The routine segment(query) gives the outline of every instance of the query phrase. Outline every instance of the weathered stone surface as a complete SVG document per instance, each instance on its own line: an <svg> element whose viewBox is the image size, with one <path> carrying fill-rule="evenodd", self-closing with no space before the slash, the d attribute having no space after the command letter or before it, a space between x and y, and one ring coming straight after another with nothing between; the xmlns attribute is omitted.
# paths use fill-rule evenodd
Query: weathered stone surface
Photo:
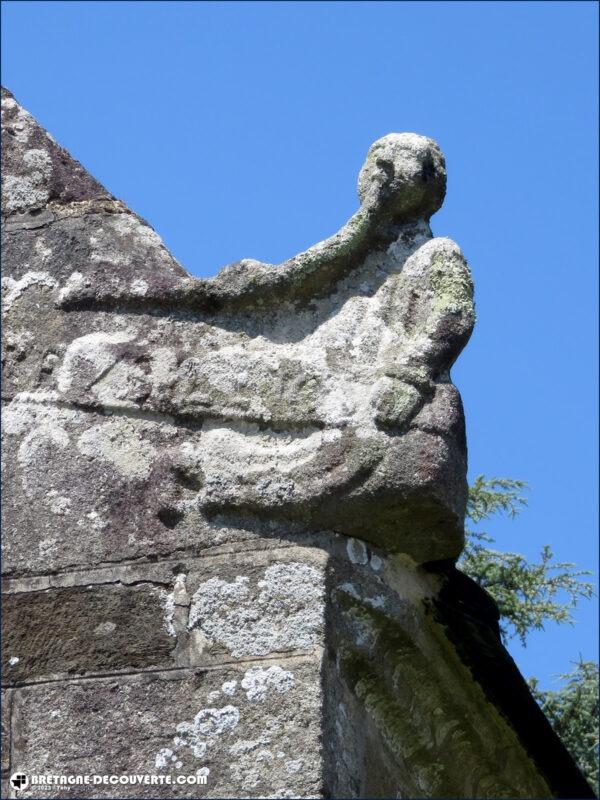
<svg viewBox="0 0 600 800"><path fill-rule="evenodd" d="M10 727L11 705L11 699L8 693L3 690L1 698L1 746L1 776L4 786L4 780L10 776Z"/></svg>
<svg viewBox="0 0 600 800"><path fill-rule="evenodd" d="M187 776L202 770L207 776L207 787L183 785L141 786L82 786L61 788L61 796L84 797L249 797L272 796L283 797L320 796L323 779L320 760L320 691L318 663L296 659L185 674L168 672L124 678L63 683L18 689L14 697L13 723L19 739L14 756L15 768L30 774L39 771L57 774L147 774ZM46 796L30 788L19 796Z"/></svg>
<svg viewBox="0 0 600 800"><path fill-rule="evenodd" d="M279 267L245 261L224 270L210 282L185 277L152 230L122 206L106 206L107 200L46 201L51 216L30 227L39 216L39 203L23 191L16 202L7 183L7 210L14 210L6 227L6 274L4 307L11 334L6 343L7 387L13 387L8 434L18 427L28 442L15 441L22 476L34 469L26 451L52 450L57 461L55 492L69 500L59 477L86 472L85 487L118 484L133 490L145 480L156 500L155 483L169 484L182 495L161 518L176 525L193 509L205 519L235 513L299 523L310 530L336 529L408 554L419 562L455 556L460 551L465 497L465 453L460 404L449 388L448 368L468 338L474 321L471 279L458 246L446 239L433 239L426 220L442 201L446 177L442 155L431 140L410 134L387 136L373 147L360 178L361 208L340 233ZM6 170L26 169L32 140L24 135L13 144ZM93 547L81 555L83 563L104 558ZM86 415L93 411L113 416L93 424ZM170 461L172 476L154 474ZM83 505L82 499L72 498L71 514ZM6 98L10 119L15 115L13 98ZM19 424L27 413L35 419Z"/></svg>
<svg viewBox="0 0 600 800"><path fill-rule="evenodd" d="M69 677L142 670L148 668L169 668L208 665L230 660L261 658L289 652L308 653L325 646L325 617L327 605L327 551L322 548L290 547L270 551L219 555L209 558L159 563L150 568L135 565L66 574L43 579L29 578L6 581L3 614L3 676L7 686Z"/></svg>
<svg viewBox="0 0 600 800"><path fill-rule="evenodd" d="M2 622L4 649L3 675L12 682L63 677L69 674L155 667L167 663L174 643L163 621L165 601L158 588L115 586L98 587L85 586L8 595L4 605Z"/></svg>
<svg viewBox="0 0 600 800"><path fill-rule="evenodd" d="M499 642L496 606L452 566L462 547L466 484L466 444L462 404L448 372L470 335L474 320L471 274L457 245L432 236L428 221L444 200L444 158L434 141L414 134L390 134L372 145L359 178L360 208L338 233L279 266L244 260L206 281L189 277L146 223L112 197L42 130L9 93L3 92L3 451L4 679L8 689L3 713L13 742L3 770L58 774L206 774L207 785L78 786L61 792L72 797L584 797L592 794L529 694L525 683ZM18 796L46 796L32 785Z"/></svg>
<svg viewBox="0 0 600 800"><path fill-rule="evenodd" d="M2 151L2 206L4 214L42 212L51 203L64 203L112 199L105 189L86 172L63 148L59 147L49 134L39 127L35 120L3 88L2 93L2 132L7 142Z"/></svg>
<svg viewBox="0 0 600 800"><path fill-rule="evenodd" d="M173 584L145 620L144 603L114 617L133 642L123 641L117 626L109 632L116 588L101 582L103 571L81 575L100 583L92 588L55 588L68 576L44 578L55 587L32 592L20 612L39 622L52 618L51 608L35 608L30 599L54 593L56 605L69 592L91 592L89 606L65 604L64 613L77 621L70 641L66 629L49 630L46 638L29 635L30 627L21 619L30 648L12 668L24 670L15 680L34 685L13 690L16 768L28 771L35 753L49 753L44 772L67 773L145 772L143 759L154 758L184 775L209 766L211 796L296 796L295 781L272 769L268 745L308 735L321 781L334 796L387 796L401 784L410 797L546 797L552 793L533 760L524 756L517 732L494 706L450 644L435 606L444 577L403 565L400 559L373 552L360 541L335 537L315 548L297 548L200 559L188 564L155 565L147 578L159 584L170 574ZM273 714L271 690L285 694L299 663L313 694L292 695L280 712L285 725L267 723L267 740L262 715L246 714L242 743L229 741L229 753L209 745L211 762L197 739L192 718L173 722L160 686L193 706L198 673L209 677L202 706L195 711L211 730L217 714L235 722L233 697L240 686L250 701L264 701L266 714ZM158 794L108 791L103 796L189 796L189 787L163 789ZM500 684L512 666L499 660L500 650L492 632L494 667ZM138 598L143 596L136 585L137 566L121 567L119 584L134 586ZM81 748L80 731L83 726L100 737L95 749ZM173 644L161 654L171 662L160 664L147 658L166 638ZM58 754L51 746L57 727L42 716L60 717L62 736ZM20 599L28 579L9 582L10 597ZM68 663L72 672L97 675L84 683L68 680ZM315 784L301 782L306 796L318 796L321 790L315 774ZM140 680L149 666L171 667L146 681ZM305 759L293 758L286 770L304 771ZM85 649L76 663L68 660L78 643ZM36 672L37 665L51 662L50 672ZM166 741L163 732L168 725L176 730ZM306 754L303 738L294 752ZM103 732L110 724L111 744ZM30 652L41 641L41 653Z"/></svg>

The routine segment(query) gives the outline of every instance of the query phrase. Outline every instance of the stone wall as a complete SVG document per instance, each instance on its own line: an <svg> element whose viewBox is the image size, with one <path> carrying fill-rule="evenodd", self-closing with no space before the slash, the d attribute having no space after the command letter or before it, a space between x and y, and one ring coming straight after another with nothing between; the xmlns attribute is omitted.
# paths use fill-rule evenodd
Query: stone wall
<svg viewBox="0 0 600 800"><path fill-rule="evenodd" d="M173 258L147 223L113 198L4 91L3 96L3 348L4 592L3 641L4 797L48 797L34 785L17 791L6 780L11 773L205 775L206 785L66 787L55 797L590 797L590 792L499 642L496 606L452 565L462 548L466 485L466 449L462 405L448 373L475 324L470 272L456 244L432 237L428 221L444 200L445 159L433 141L413 134L390 135L373 144L359 178L360 209L336 235L277 267L248 260L227 267L211 280L192 279Z"/></svg>

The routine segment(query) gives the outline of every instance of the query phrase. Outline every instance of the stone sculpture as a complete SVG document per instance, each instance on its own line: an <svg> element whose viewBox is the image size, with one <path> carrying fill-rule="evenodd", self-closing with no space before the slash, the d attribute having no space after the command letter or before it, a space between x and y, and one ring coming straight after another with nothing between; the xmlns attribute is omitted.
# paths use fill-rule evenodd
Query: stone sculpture
<svg viewBox="0 0 600 800"><path fill-rule="evenodd" d="M202 790L182 784L66 788L64 796L91 797L584 797L590 790L547 724L498 638L495 605L452 566L461 551L466 493L466 446L461 401L448 373L474 325L471 275L459 248L448 239L433 239L428 221L444 200L446 174L443 156L434 141L414 134L390 134L372 145L359 178L360 209L336 235L279 266L244 260L207 281L189 277L146 223L110 195L5 92L3 98L4 316L4 515L6 720L13 741L3 767L10 772L203 774L208 784ZM32 786L10 796L45 796Z"/></svg>

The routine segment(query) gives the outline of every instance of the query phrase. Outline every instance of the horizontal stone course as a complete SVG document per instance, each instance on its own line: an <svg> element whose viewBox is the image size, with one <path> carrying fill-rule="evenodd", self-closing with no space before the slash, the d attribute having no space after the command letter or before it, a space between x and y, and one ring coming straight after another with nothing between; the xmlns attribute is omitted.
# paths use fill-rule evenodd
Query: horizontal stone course
<svg viewBox="0 0 600 800"><path fill-rule="evenodd" d="M150 585L130 587L124 586L78 587L4 596L2 622L3 652L3 677L11 683L19 683L79 674L133 670L168 665L174 642L164 624L164 606L159 589Z"/></svg>
<svg viewBox="0 0 600 800"><path fill-rule="evenodd" d="M323 780L320 761L320 729L314 724L320 703L318 661L290 659L202 671L181 671L85 681L71 681L13 690L13 729L16 735L11 768L27 773L72 774L126 774L191 775L202 769L207 776L207 786L103 786L100 791L102 797L202 797L319 796ZM99 797L98 786L62 788L61 797ZM19 797L46 797L30 788Z"/></svg>
<svg viewBox="0 0 600 800"><path fill-rule="evenodd" d="M116 566L90 572L80 571L45 579L50 588L39 588L40 578L8 580L3 597L3 677L8 685L52 680L77 675L140 671L147 668L169 668L267 656L282 652L308 652L323 646L326 594L325 577L326 553L317 548L297 547L143 565Z"/></svg>

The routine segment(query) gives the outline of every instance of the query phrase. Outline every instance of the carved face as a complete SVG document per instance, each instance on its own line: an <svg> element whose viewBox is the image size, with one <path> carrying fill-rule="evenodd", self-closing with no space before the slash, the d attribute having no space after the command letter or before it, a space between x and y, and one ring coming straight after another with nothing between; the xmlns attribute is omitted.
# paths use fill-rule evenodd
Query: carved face
<svg viewBox="0 0 600 800"><path fill-rule="evenodd" d="M389 135L381 138L372 145L358 179L358 194L363 205L373 205L382 208L396 220L404 221L412 217L427 219L441 207L445 196L446 182L445 160L436 143L426 137L407 133Z"/></svg>
<svg viewBox="0 0 600 800"><path fill-rule="evenodd" d="M447 239L433 239L426 220L442 202L445 184L444 158L431 139L407 134L388 136L373 145L359 179L362 208L337 235L278 267L248 261L226 269L210 282L187 278L146 224L119 207L80 218L60 211L51 227L23 236L20 246L38 254L36 270L8 280L9 311L20 326L30 328L41 304L53 322L45 326L53 340L32 348L29 394L17 402L49 404L63 415L53 426L35 414L22 429L31 448L46 448L44 479L27 478L32 496L53 494L72 504L65 484L71 474L86 475L86 491L119 483L119 510L152 515L152 537L160 536L155 527L184 531L188 518L223 521L233 516L284 523L309 530L332 529L407 554L419 562L454 557L460 550L465 497L465 444L461 403L447 373L473 326L472 288L468 269L457 246ZM102 491L103 515L113 516L110 493ZM110 547L122 547L113 532Z"/></svg>

